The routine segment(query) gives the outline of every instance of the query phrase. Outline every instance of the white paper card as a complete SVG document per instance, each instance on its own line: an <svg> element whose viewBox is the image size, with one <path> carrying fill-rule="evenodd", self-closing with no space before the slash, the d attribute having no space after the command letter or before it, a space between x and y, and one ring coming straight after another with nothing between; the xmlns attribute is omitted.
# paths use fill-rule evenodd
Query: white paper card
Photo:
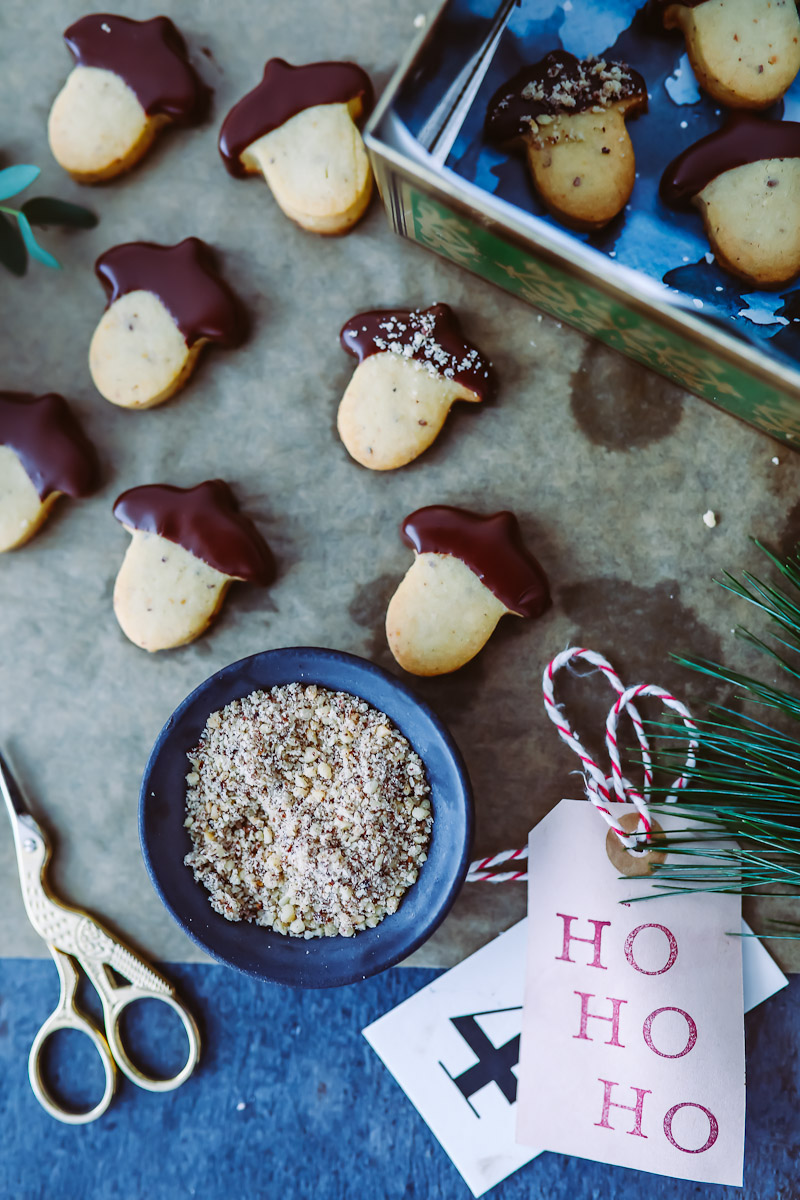
<svg viewBox="0 0 800 1200"><path fill-rule="evenodd" d="M537 1152L515 1144L516 1105L507 1103L501 1091L496 1094L491 1127L485 1125L493 1087L480 1088L469 1101L481 1111L480 1140L475 1141L476 1119L459 1087L448 1088L444 1096L430 1096L428 1079L432 1063L437 1085L443 1082L437 1069L453 1034L452 1018L474 1015L476 1024L495 1049L521 1032L527 918L370 1026L364 1034L419 1110L477 1197L534 1157ZM750 937L742 939L745 1012L788 984L786 977L760 942ZM482 1042L469 1058L461 1044L449 1060L452 1075L463 1053L467 1071L486 1055L487 1045ZM410 1028L415 1054L410 1061L405 1047ZM517 1072L517 1060L507 1063L512 1073ZM742 933L751 933L749 926L742 920ZM487 998L486 981L492 984ZM494 1012L483 1012L489 1004Z"/></svg>
<svg viewBox="0 0 800 1200"><path fill-rule="evenodd" d="M747 1013L775 993L788 985L788 979L760 941L752 936L752 928L742 918L742 955L744 1012Z"/></svg>
<svg viewBox="0 0 800 1200"><path fill-rule="evenodd" d="M522 921L366 1028L363 1034L433 1131L476 1198L536 1156L539 1151L515 1143L515 1122L519 1048L525 968L526 921Z"/></svg>
<svg viewBox="0 0 800 1200"><path fill-rule="evenodd" d="M725 936L741 929L741 902L738 896L708 893L664 897L630 904L652 888L650 879L620 879L605 850L607 827L588 802L564 800L534 829L530 837L528 942L517 1132L519 1141L564 1153L680 1178L733 1185L742 1184L745 1100L742 971L742 938ZM636 810L627 805L615 805L614 815ZM672 822L658 818L666 832Z"/></svg>

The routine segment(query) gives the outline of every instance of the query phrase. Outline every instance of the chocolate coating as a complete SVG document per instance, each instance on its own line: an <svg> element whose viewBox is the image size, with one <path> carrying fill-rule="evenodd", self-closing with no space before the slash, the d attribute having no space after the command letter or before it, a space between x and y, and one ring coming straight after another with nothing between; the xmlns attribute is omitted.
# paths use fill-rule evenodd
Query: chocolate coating
<svg viewBox="0 0 800 1200"><path fill-rule="evenodd" d="M415 511L403 521L401 528L403 540L418 553L434 553L451 555L463 561L492 593L511 611L521 616L532 618L540 616L550 605L549 585L541 566L525 546L516 517L507 510L484 517L466 510L448 506L430 506Z"/></svg>
<svg viewBox="0 0 800 1200"><path fill-rule="evenodd" d="M207 109L209 92L188 61L184 40L172 21L162 16L143 22L110 14L98 13L85 16L65 30L64 39L77 65L105 69L119 75L135 94L148 116L165 115L178 124L191 125L202 119Z"/></svg>
<svg viewBox="0 0 800 1200"><path fill-rule="evenodd" d="M495 379L491 364L476 347L465 341L453 310L447 304L436 304L425 310L372 310L353 316L341 330L340 339L343 348L362 362L372 355L389 351L417 361L434 373L455 381L474 392L483 400L490 398L495 389Z"/></svg>
<svg viewBox="0 0 800 1200"><path fill-rule="evenodd" d="M646 85L641 75L624 64L595 58L581 60L565 50L553 50L538 62L525 66L496 91L488 104L485 130L488 140L502 144L529 132L531 121L542 115L567 115L587 111L596 106L608 107L615 102L636 98L635 112L647 109Z"/></svg>
<svg viewBox="0 0 800 1200"><path fill-rule="evenodd" d="M263 585L274 578L274 563L270 549L251 520L240 512L238 504L227 483L217 478L187 489L166 485L145 485L128 490L118 497L113 508L114 516L128 528L154 533L182 547L223 574Z"/></svg>
<svg viewBox="0 0 800 1200"><path fill-rule="evenodd" d="M276 57L266 63L262 81L233 107L225 119L220 133L219 150L228 171L235 176L243 178L247 173L239 157L248 146L305 109L318 105L348 102L358 97L362 99L365 114L373 104L373 91L369 77L359 66L349 62L321 62L295 67Z"/></svg>
<svg viewBox="0 0 800 1200"><path fill-rule="evenodd" d="M672 207L688 207L694 197L722 173L757 161L800 157L800 122L768 120L747 112L732 112L721 129L699 140L674 159L664 171L660 185L660 194L663 201Z"/></svg>
<svg viewBox="0 0 800 1200"><path fill-rule="evenodd" d="M76 497L86 496L97 488L99 481L99 467L95 450L63 397L52 393L37 397L24 393L0 391L0 442L14 451L43 501L53 492L61 492Z"/></svg>
<svg viewBox="0 0 800 1200"><path fill-rule="evenodd" d="M189 345L203 338L228 348L240 345L246 336L246 322L238 300L218 274L210 248L199 239L191 237L174 246L165 246L144 242L127 243L111 248L96 260L95 270L109 297L108 306L125 294L141 289L156 294L168 310Z"/></svg>

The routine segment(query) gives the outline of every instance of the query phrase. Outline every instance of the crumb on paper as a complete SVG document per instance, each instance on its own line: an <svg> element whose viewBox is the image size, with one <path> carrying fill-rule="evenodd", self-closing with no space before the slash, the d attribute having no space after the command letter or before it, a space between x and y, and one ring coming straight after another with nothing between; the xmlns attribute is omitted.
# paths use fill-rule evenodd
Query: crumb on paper
<svg viewBox="0 0 800 1200"><path fill-rule="evenodd" d="M424 13L420 13L415 16L413 22L413 26L418 29L422 28L426 23L426 16Z"/></svg>
<svg viewBox="0 0 800 1200"><path fill-rule="evenodd" d="M703 515L703 523L709 528L713 528L717 526L718 522L717 517L713 510L708 509Z"/></svg>
<svg viewBox="0 0 800 1200"><path fill-rule="evenodd" d="M210 894L211 906L229 921L245 920L295 937L348 936L375 926L397 909L406 890L415 882L429 847L433 817L423 763L405 738L381 712L354 695L295 683L265 691L256 691L210 715L197 746L189 752L185 822L193 847L184 860Z"/></svg>

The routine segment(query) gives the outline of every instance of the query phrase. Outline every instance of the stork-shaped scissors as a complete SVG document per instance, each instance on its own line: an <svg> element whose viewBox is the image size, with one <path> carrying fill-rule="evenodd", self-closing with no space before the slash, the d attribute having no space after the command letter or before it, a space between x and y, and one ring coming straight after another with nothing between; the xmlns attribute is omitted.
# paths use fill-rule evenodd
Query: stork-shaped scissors
<svg viewBox="0 0 800 1200"><path fill-rule="evenodd" d="M136 1085L150 1091L169 1091L181 1085L190 1076L199 1059L200 1041L195 1020L176 995L173 986L88 914L65 905L55 898L47 885L46 870L51 851L44 832L27 810L19 787L0 753L0 787L12 825L23 900L29 920L48 947L58 970L61 986L59 1004L37 1033L29 1055L29 1079L37 1100L50 1115L69 1124L82 1124L94 1120L107 1110L115 1091L117 1067ZM148 1077L132 1062L121 1040L120 1019L127 1005L143 999L161 1000L177 1013L188 1037L189 1053L185 1065L175 1076L164 1079ZM42 1053L46 1040L59 1030L75 1030L89 1037L100 1055L105 1074L104 1095L89 1111L73 1112L60 1105L47 1088L42 1072ZM75 1003L81 967L101 999L104 1022L102 1031ZM129 983L117 984L114 973L123 976Z"/></svg>

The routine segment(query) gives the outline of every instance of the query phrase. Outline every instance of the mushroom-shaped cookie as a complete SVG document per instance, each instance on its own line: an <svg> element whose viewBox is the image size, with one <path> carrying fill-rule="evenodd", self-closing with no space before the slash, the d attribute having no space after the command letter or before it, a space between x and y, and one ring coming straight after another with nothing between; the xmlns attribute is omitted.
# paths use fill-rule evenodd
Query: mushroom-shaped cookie
<svg viewBox="0 0 800 1200"><path fill-rule="evenodd" d="M414 549L416 558L389 603L386 619L387 640L393 656L404 670L423 677L452 672L471 660L482 648L505 613L532 618L540 616L550 605L548 582L540 565L524 545L516 517L508 510L485 517L450 506L433 506L419 509L404 520L401 530L404 541Z"/></svg>
<svg viewBox="0 0 800 1200"><path fill-rule="evenodd" d="M89 184L114 177L134 165L146 153L160 127L170 122L186 126L202 120L207 104L207 90L189 63L183 38L170 20L164 16L142 22L110 14L88 14L67 29L64 38L76 64L51 109L48 126L50 146L56 160L78 181Z"/></svg>
<svg viewBox="0 0 800 1200"><path fill-rule="evenodd" d="M109 297L107 309L93 335L89 355L90 371L96 387L107 400L122 407L137 409L153 407L167 400L188 380L203 345L208 341L229 349L240 345L245 335L245 320L236 298L216 270L209 246L193 236L172 247L137 241L116 246L99 257L95 269Z"/></svg>
<svg viewBox="0 0 800 1200"><path fill-rule="evenodd" d="M92 492L98 486L99 472L95 451L63 397L57 394L47 394L36 398L27 394L12 392L0 392L0 553L21 545L36 533L61 493L80 498Z"/></svg>
<svg viewBox="0 0 800 1200"><path fill-rule="evenodd" d="M746 113L732 113L724 127L696 142L670 163L662 176L660 191L663 201L674 207L697 206L702 216L709 241L719 264L756 287L776 287L788 282L800 272L800 122L771 121Z"/></svg>
<svg viewBox="0 0 800 1200"><path fill-rule="evenodd" d="M540 62L523 68L497 90L489 103L485 128L487 138L492 142L525 153L536 190L546 208L570 226L583 230L599 229L613 219L628 202L635 180L634 152L624 120L647 110L647 93L643 77L624 64L591 57L581 61L565 50L550 51Z"/></svg>
<svg viewBox="0 0 800 1200"><path fill-rule="evenodd" d="M661 16L665 29L681 29L684 35L688 57L699 83L714 99L728 107L754 109L766 108L780 98L790 86L800 69L800 25L795 0L651 0L651 11Z"/></svg>
<svg viewBox="0 0 800 1200"><path fill-rule="evenodd" d="M218 146L226 167L233 176L262 173L282 211L303 228L322 234L342 234L351 228L365 212L372 192L372 172L356 121L372 106L372 86L363 69L349 62L321 62L295 67L278 58L267 62L261 83L234 106L223 123Z"/></svg>
<svg viewBox="0 0 800 1200"><path fill-rule="evenodd" d="M133 536L115 583L113 602L116 617L125 635L138 646L151 652L190 643L206 630L218 612L231 581L239 579L265 585L275 576L271 551L251 520L242 513L228 485L218 478L187 489L166 485L145 485L124 492L114 504L114 515Z"/></svg>
<svg viewBox="0 0 800 1200"><path fill-rule="evenodd" d="M426 450L438 435L455 400L479 402L490 397L495 387L491 363L473 346L464 339L453 311L447 304L437 304L425 310L373 310L356 315L341 329L341 345L360 361L340 403L337 422L339 434L350 455L361 464L375 470L390 470L407 464Z"/></svg>

